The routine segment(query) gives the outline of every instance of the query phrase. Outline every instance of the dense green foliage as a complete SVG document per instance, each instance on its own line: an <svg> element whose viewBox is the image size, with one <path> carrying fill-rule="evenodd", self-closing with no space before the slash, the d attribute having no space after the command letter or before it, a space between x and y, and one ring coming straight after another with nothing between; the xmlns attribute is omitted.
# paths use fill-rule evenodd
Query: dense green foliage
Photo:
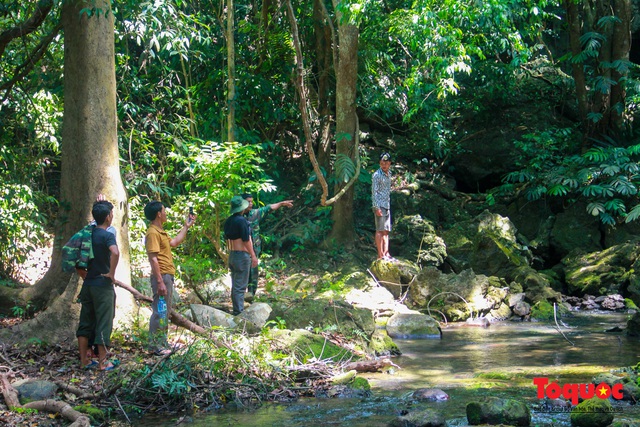
<svg viewBox="0 0 640 427"><path fill-rule="evenodd" d="M318 190L309 185L311 168L306 157L294 81L294 53L292 35L281 3L235 1L235 52L237 141L225 142L227 105L227 47L225 3L209 0L159 0L152 2L127 1L114 4L119 141L123 179L130 198L133 257L141 256L139 238L145 226L139 211L147 200L160 199L172 207L176 227L190 205L198 212L198 241L191 241L181 253L189 281L199 283L222 266L215 254L228 197L239 192L256 192L259 201L298 194L307 210L296 233L290 233L294 249L316 243L331 225L327 208L316 209ZM460 118L475 115L489 119L495 106L514 103L522 89L518 74L531 60L547 59L550 65L569 71L571 57L559 40L567 35L551 31L565 18L558 2L547 0L496 0L468 3L429 0L380 2L364 1L337 2L341 12L360 28L359 53L358 105L360 120L368 124L370 131L402 136L404 143L397 146L397 157L441 169L460 148L468 129L459 128ZM5 196L0 207L0 275L11 276L13 266L28 254L31 246L42 242L44 229L53 224L58 196L62 77L63 38L59 33L59 1L54 1L38 28L3 45L0 116L0 192ZM511 191L523 184L531 198L550 196L588 199L589 211L611 225L618 217L634 221L640 214L637 204L636 148L632 137L622 143L595 144L591 151L580 153L580 129L551 126L545 132L530 134L515 142L522 150L521 170L508 174L504 190ZM293 4L300 27L313 130L319 130L320 98L327 94L330 113L335 115L335 78L332 61L322 62L331 52L321 48L322 28L312 1ZM33 2L3 2L0 12L0 29L13 28L36 14ZM604 28L617 18L611 17L583 37L583 59L590 71L597 67L597 53L603 44ZM631 116L638 101L632 63L617 61L607 66L629 74L620 82L628 91L628 104L616 106ZM353 164L338 156L332 159L335 174L328 170L329 182L346 181L355 174ZM364 170L354 195L363 205L369 196L367 174ZM597 74L587 73L589 87L603 91L607 86ZM372 168L367 147L362 148L363 168ZM324 3L335 29L336 12L331 2ZM28 58L36 59L37 67L26 67ZM324 75L320 65L329 63L328 74ZM554 55L566 61L554 63Z"/></svg>

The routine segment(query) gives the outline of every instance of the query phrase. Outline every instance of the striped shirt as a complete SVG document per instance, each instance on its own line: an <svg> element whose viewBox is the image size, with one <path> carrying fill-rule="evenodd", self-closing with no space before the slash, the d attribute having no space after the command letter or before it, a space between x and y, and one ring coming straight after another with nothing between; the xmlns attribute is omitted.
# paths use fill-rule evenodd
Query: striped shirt
<svg viewBox="0 0 640 427"><path fill-rule="evenodd" d="M372 203L373 209L382 208L390 209L391 176L390 173L385 173L379 168L372 176Z"/></svg>

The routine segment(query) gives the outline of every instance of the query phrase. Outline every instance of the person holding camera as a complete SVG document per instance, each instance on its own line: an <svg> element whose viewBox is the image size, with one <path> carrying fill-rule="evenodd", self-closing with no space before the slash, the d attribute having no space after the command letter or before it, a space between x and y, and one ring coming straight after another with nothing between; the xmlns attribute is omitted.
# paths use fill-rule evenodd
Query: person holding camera
<svg viewBox="0 0 640 427"><path fill-rule="evenodd" d="M171 313L174 282L175 268L171 249L181 244L186 237L188 230L195 222L195 215L191 211L187 216L184 225L175 237L171 238L163 226L167 219L166 207L159 201L152 201L145 206L144 211L145 216L150 222L145 239L145 245L151 268L151 276L150 280L153 293L152 313L149 324L150 351L156 355L165 355L171 353L167 341L168 323L161 328L160 321L160 316L158 312L158 303L161 296L165 298L167 313Z"/></svg>

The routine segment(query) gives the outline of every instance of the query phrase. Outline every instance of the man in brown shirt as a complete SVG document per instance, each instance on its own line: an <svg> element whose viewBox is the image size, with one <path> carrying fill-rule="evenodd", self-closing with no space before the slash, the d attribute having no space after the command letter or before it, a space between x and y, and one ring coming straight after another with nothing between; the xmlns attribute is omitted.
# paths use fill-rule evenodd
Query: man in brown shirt
<svg viewBox="0 0 640 427"><path fill-rule="evenodd" d="M150 350L157 355L163 355L171 352L168 348L167 337L168 324L164 328L160 327L158 308L158 303L160 296L164 296L167 307L167 314L171 313L175 268L171 248L178 246L185 239L188 229L195 223L195 215L189 214L186 219L185 224L175 237L171 238L168 233L164 230L163 225L167 220L166 208L160 201L152 201L146 205L144 209L145 217L151 222L146 235L145 244L151 268L151 284L153 295L152 313L149 324Z"/></svg>

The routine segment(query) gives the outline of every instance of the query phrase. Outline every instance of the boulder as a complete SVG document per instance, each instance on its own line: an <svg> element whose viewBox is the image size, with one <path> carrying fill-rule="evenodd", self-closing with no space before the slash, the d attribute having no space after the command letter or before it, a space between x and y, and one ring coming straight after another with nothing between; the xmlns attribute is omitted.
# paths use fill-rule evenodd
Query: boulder
<svg viewBox="0 0 640 427"><path fill-rule="evenodd" d="M389 423L389 427L446 427L446 422L442 414L431 409L421 409L423 410L412 411L405 415L396 418Z"/></svg>
<svg viewBox="0 0 640 427"><path fill-rule="evenodd" d="M348 303L337 299L330 293L323 293L315 296L293 301L273 301L269 320L275 320L279 317L285 321L287 328L295 329L316 328L322 329L329 328L335 328L337 332L347 336L353 336L355 331L361 331L367 338L371 337L375 329L375 325L372 312L368 309L355 307Z"/></svg>
<svg viewBox="0 0 640 427"><path fill-rule="evenodd" d="M394 232L390 236L390 245L395 255L409 259L415 259L420 266L433 266L437 267L443 264L447 256L447 250L443 239L437 235L434 227L430 221L422 218L420 215L407 215L401 217L395 221L394 228Z"/></svg>
<svg viewBox="0 0 640 427"><path fill-rule="evenodd" d="M512 270L519 267L528 266L533 256L528 248L520 244L516 237L517 231L510 219L485 211L471 220L460 223L441 234L446 244L448 255L453 261L454 270L458 271L462 269L471 268L477 273L489 276L509 277Z"/></svg>
<svg viewBox="0 0 640 427"><path fill-rule="evenodd" d="M482 401L469 403L466 407L466 411L467 419L470 425L476 425L485 424L496 425L503 424L515 426L529 426L531 422L531 414L526 404L520 401L512 399L506 399L491 397L487 397Z"/></svg>
<svg viewBox="0 0 640 427"><path fill-rule="evenodd" d="M248 322L252 325L252 330L259 330L263 328L269 318L272 309L269 304L263 303L254 303L247 307L243 312L236 316L236 322L240 323L241 320Z"/></svg>
<svg viewBox="0 0 640 427"><path fill-rule="evenodd" d="M598 296L616 294L620 293L624 285L629 282L632 276L635 278L633 267L640 256L640 246L634 242L614 246L602 251L586 253L575 251L561 260L564 267L568 293L572 295L581 296L585 294L589 294Z"/></svg>
<svg viewBox="0 0 640 427"><path fill-rule="evenodd" d="M392 338L405 339L442 338L442 332L437 321L427 315L419 313L397 313L388 320L386 327L388 335Z"/></svg>
<svg viewBox="0 0 640 427"><path fill-rule="evenodd" d="M627 335L636 337L640 335L640 313L635 313L631 319L627 322Z"/></svg>
<svg viewBox="0 0 640 427"><path fill-rule="evenodd" d="M18 392L19 399L22 404L32 401L36 401L50 399L54 397L59 387L53 382L41 380L26 379L28 380L21 380L13 383L12 385Z"/></svg>
<svg viewBox="0 0 640 427"><path fill-rule="evenodd" d="M529 266L523 266L513 270L511 278L510 279L521 284L528 300L532 301L534 303L541 301L546 301L561 302L562 298L562 295L551 287L547 278Z"/></svg>
<svg viewBox="0 0 640 427"><path fill-rule="evenodd" d="M385 288L397 299L401 296L408 286L420 272L420 268L412 262L403 260L390 261L386 260L376 260L371 264L370 269L377 279L379 284Z"/></svg>
<svg viewBox="0 0 640 427"><path fill-rule="evenodd" d="M225 312L203 304L191 304L190 307L193 319L195 323L203 327L208 328L215 326L224 328L233 329L239 325L231 314Z"/></svg>
<svg viewBox="0 0 640 427"><path fill-rule="evenodd" d="M472 316L476 317L484 315L501 306L508 293L508 287L506 282L496 277L488 277L484 275L476 275L472 269L464 270L458 274L445 274L433 267L428 267L423 269L409 288L408 304L415 308L423 310L428 308L432 310L436 308L444 312L447 318L452 321L464 320Z"/></svg>
<svg viewBox="0 0 640 427"><path fill-rule="evenodd" d="M443 390L435 388L423 388L413 391L412 398L419 401L439 401L448 400L449 398L448 394L443 391Z"/></svg>
<svg viewBox="0 0 640 427"><path fill-rule="evenodd" d="M323 336L303 329L287 330L289 329L269 329L268 336L272 339L272 343L275 349L284 349L288 352L292 351L302 363L306 363L311 360L330 360L337 361L353 359L356 356L348 350L332 343ZM305 374L300 372L298 378ZM310 373L310 375L316 375L317 373Z"/></svg>
<svg viewBox="0 0 640 427"><path fill-rule="evenodd" d="M572 427L605 427L610 425L614 418L611 403L607 400L601 399L596 397L584 401L578 404L570 414L570 419Z"/></svg>

